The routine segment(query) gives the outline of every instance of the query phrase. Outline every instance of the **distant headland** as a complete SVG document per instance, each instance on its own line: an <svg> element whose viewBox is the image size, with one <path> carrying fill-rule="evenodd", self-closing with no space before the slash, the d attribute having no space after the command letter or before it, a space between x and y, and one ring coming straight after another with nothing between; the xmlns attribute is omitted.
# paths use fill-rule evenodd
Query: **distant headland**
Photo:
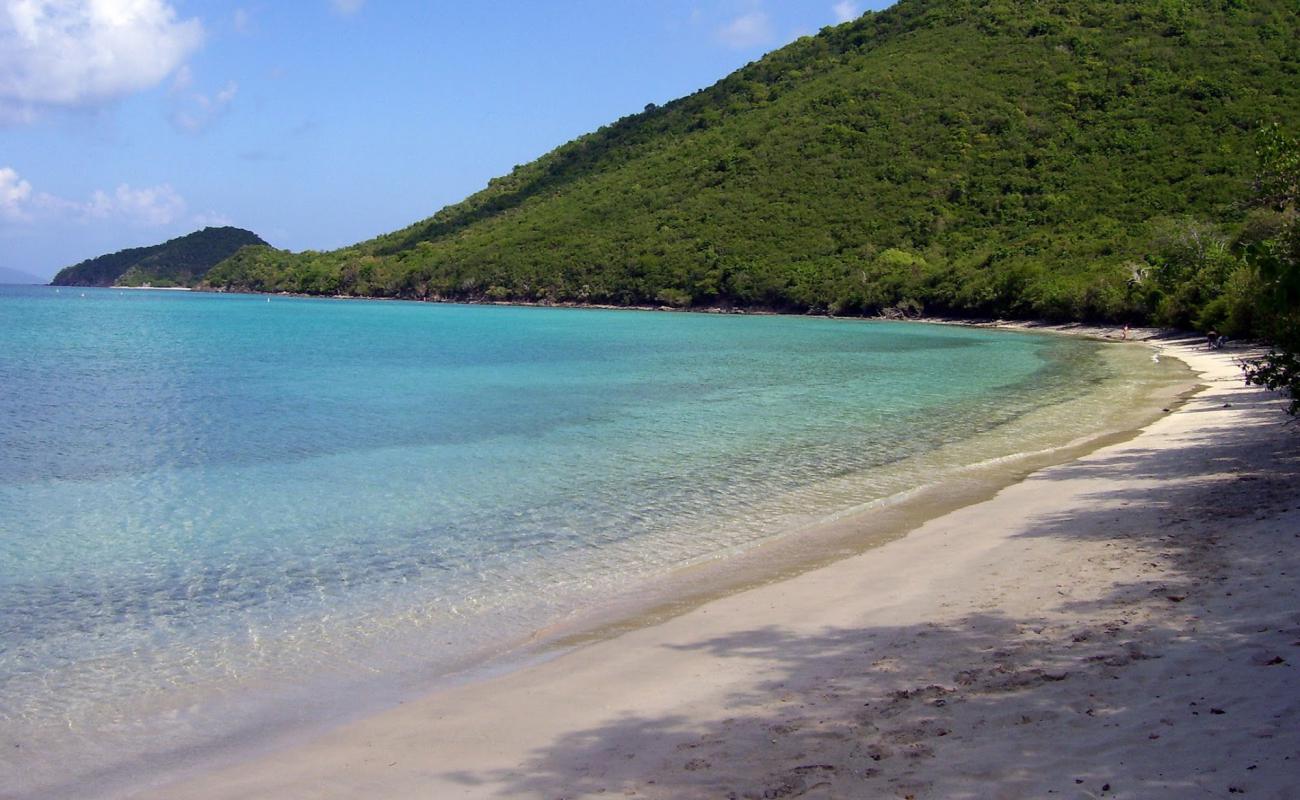
<svg viewBox="0 0 1300 800"><path fill-rule="evenodd" d="M89 259L60 270L50 283L56 286L150 286L158 288L189 287L202 280L213 266L235 254L240 248L251 245L268 246L265 241L250 231L234 227L210 227L152 246L131 248Z"/></svg>

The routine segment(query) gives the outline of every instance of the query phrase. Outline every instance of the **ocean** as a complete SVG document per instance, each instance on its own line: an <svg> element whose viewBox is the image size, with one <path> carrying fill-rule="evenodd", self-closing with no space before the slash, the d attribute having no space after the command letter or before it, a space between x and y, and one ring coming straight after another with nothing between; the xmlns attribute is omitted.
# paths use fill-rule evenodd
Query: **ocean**
<svg viewBox="0 0 1300 800"><path fill-rule="evenodd" d="M0 784L16 796L71 796L86 780L124 781L183 752L214 751L262 732L330 721L528 652L538 631L641 592L647 599L687 568L715 563L957 476L1123 427L1186 374L1175 361L1153 362L1147 350L1061 336L923 324L800 317L454 305L104 289L0 286Z"/></svg>

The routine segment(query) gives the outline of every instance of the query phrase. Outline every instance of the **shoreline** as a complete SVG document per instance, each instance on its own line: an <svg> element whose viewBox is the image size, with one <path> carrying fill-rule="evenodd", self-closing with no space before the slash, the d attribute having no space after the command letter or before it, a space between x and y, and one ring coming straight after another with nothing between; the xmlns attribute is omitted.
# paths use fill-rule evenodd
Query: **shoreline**
<svg viewBox="0 0 1300 800"><path fill-rule="evenodd" d="M1052 333L1108 341L1148 342L1162 340L1199 339L1200 333L1152 326L1129 326L1123 323L1081 322L1056 322L1032 319L983 317L932 316L923 314L915 316L864 315L846 316L817 311L798 312L759 307L717 306L678 307L663 305L623 305L570 302L394 297L338 294L332 295L243 290L205 287L117 287L91 287L117 290L118 288L180 290L201 294L264 297L287 297L296 299L399 302L426 305L615 311L750 316L783 316L799 318L815 318L851 322L899 322ZM1256 346L1256 342L1247 342L1245 346Z"/></svg>
<svg viewBox="0 0 1300 800"><path fill-rule="evenodd" d="M1042 469L1063 464L1107 446L1126 442L1139 435L1143 427L1187 403L1204 386L1196 382L1189 368L1187 380L1158 390L1143 399L1143 407L1115 417L1104 427L1084 434L1072 440L962 465L940 479L862 503L805 526L793 528L740 550L722 553L707 561L683 566L667 577L648 602L646 593L632 593L600 607L579 612L532 636L532 641L559 648L602 641L619 634L658 624L722 598L800 576L850 557L865 555L934 519L984 501Z"/></svg>
<svg viewBox="0 0 1300 800"><path fill-rule="evenodd" d="M1073 470L1119 451L1148 450L1145 443L1166 428L1197 428L1209 396L1226 392L1253 397L1253 414L1270 413L1281 423L1280 401L1266 399L1258 389L1226 388L1225 383L1240 384L1239 374L1225 354L1198 351L1193 343L1167 346L1190 358L1211 384L1181 409L1156 421L1127 442L1108 444L1083 457L1040 471L984 500L949 511L920 525L905 537L797 575L702 601L663 619L571 642L575 647L545 661L416 699L403 706L349 723L310 742L294 744L232 767L200 774L171 785L155 796L150 790L131 797L344 796L361 792L359 787L376 785L384 796L426 796L433 779L442 796L531 796L564 791L575 797L598 792L591 784L593 772L603 770L608 789L639 792L643 796L718 796L708 793L727 783L713 759L668 771L690 773L690 780L676 785L654 777L669 767L622 777L623 765L615 761L597 765L601 759L585 752L586 773L574 762L564 769L540 766L536 753L545 752L548 740L557 759L576 730L603 730L599 704L587 703L597 694L610 709L650 717L666 708L696 707L680 678L681 670L719 670L710 709L732 713L737 705L728 695L761 697L762 680L750 673L734 674L735 655L704 654L699 647L686 647L699 633L700 622L713 631L712 640L735 637L746 631L762 639L769 625L750 630L764 618L761 607L777 608L770 595L805 604L828 591L827 576L879 571L882 561L920 573L911 578L934 583L935 576L914 565L899 564L898 551L916 551L941 528L972 515L988 515L988 506L1000 506L993 516L1008 526L1020 512L1007 510L1006 495L1027 493L1047 473ZM595 737L600 740L634 737L638 751L678 735L652 729L612 730ZM1006 546L1007 535L986 531L974 536L968 531L959 544L962 554ZM866 601L857 596L847 603L860 615L880 614L881 590L873 587ZM869 753L857 779L874 781L887 772ZM732 772L731 782L754 780L746 774L768 766L766 756ZM640 660L627 658L634 652L663 669L663 677L648 676ZM809 611L815 628L829 622L822 602ZM386 758L385 752L398 760L367 767L357 760L364 755ZM791 775L840 774L844 766L827 770L817 769ZM930 573L954 568L950 559L929 566ZM943 685L939 698L963 691L958 685ZM473 746L475 729L483 742L501 739L490 746ZM719 630L714 624L724 610L732 616ZM835 794L839 781L831 780L825 796L856 796ZM984 587L995 596L1010 591L1005 587ZM1051 507L1051 501L1038 496L1036 505ZM559 714L547 702L560 702L564 710ZM841 607L829 616L838 620L846 611ZM729 739L723 735L715 744L719 748ZM1238 415L1227 408L1216 415ZM974 598L987 606L990 596ZM405 762L408 769L389 772ZM535 783L548 774L550 783ZM427 748L426 738L440 745ZM587 676L575 684L575 673ZM480 776L469 780L466 770Z"/></svg>
<svg viewBox="0 0 1300 800"><path fill-rule="evenodd" d="M960 470L960 491L943 484L887 496L846 512L849 519L788 529L776 542L748 545L680 568L662 581L648 582L550 620L549 624L442 672L421 674L419 670L388 671L382 683L343 683L339 697L359 698L338 703L325 702L303 715L296 705L290 714L258 716L259 724L213 729L205 742L169 751L159 749L141 752L138 758L88 775L88 779L44 786L60 796L81 796L89 785L106 795L136 788L139 776L161 777L205 771L215 765L238 762L261 753L280 749L435 691L483 680L622 632L655 624L724 596L790 577L860 552L902 533L934 515L986 498L1041 465L1061 461L1067 452L1085 452L1098 446L1095 429L1073 443L1059 442L1042 450L1034 444L995 465L977 465ZM1143 348L1133 345L1128 355L1144 361ZM869 525L855 527L853 517L867 516ZM13 797L44 796L19 792ZM968 463L959 456L951 463Z"/></svg>

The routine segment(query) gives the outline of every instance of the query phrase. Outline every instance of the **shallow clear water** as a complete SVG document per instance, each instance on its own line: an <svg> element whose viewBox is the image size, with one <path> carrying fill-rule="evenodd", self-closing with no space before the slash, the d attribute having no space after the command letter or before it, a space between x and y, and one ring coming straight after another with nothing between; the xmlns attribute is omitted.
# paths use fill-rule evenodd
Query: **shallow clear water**
<svg viewBox="0 0 1300 800"><path fill-rule="evenodd" d="M201 745L210 733L258 723L275 708L375 674L447 672L516 642L547 621L693 563L730 552L980 460L1056 444L1102 424L1113 397L1172 375L1140 355L1066 338L921 325L792 318L438 305L107 290L0 287L0 736L29 748L22 754L0 739L0 778L23 774L26 786L175 746ZM1047 436L1015 424L1075 399Z"/></svg>

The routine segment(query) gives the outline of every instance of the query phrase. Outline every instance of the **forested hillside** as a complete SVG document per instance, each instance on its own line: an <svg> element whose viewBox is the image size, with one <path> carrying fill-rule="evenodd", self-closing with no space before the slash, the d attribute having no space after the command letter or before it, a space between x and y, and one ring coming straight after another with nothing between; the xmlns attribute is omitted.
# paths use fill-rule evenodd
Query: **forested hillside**
<svg viewBox="0 0 1300 800"><path fill-rule="evenodd" d="M892 8L796 41L695 94L615 122L490 182L484 190L402 230L336 251L293 254L264 247L246 248L208 274L207 285L228 289L480 300L746 306L856 314L900 306L935 313L1155 321L1210 325L1252 324L1230 308L1231 273L1247 266L1237 253L1278 229L1278 208L1250 209L1261 124L1281 122L1283 135L1300 125L1300 20L1294 0L1021 0L902 0ZM1236 303L1250 302L1247 290L1238 286Z"/></svg>
<svg viewBox="0 0 1300 800"><path fill-rule="evenodd" d="M236 253L242 246L266 246L265 241L248 230L228 227L211 227L153 246L127 249L81 262L61 270L50 283L54 286L133 286L150 285L158 287L190 286L202 279L211 267Z"/></svg>

